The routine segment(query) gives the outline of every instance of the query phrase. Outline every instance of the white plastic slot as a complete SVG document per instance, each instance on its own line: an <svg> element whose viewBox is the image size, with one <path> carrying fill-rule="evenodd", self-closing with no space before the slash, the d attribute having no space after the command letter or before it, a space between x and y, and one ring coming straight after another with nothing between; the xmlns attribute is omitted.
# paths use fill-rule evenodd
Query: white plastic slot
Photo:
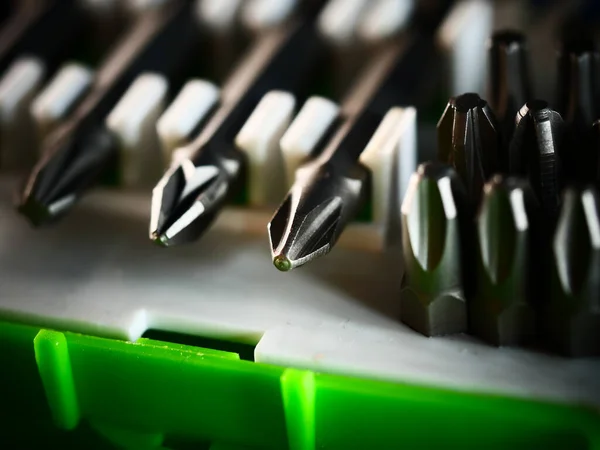
<svg viewBox="0 0 600 450"><path fill-rule="evenodd" d="M284 163L278 145L292 119L295 106L295 99L293 95L287 92L273 91L266 94L259 103L236 137L235 142L238 148L247 154L249 173L249 204L255 206L276 205L284 197L286 189Z"/></svg>
<svg viewBox="0 0 600 450"><path fill-rule="evenodd" d="M467 92L483 92L487 70L487 59L486 42L493 30L494 8L492 3L487 0L463 0L455 5L439 30L437 38L438 43L446 57L450 78L448 89L451 96L460 95Z"/></svg>
<svg viewBox="0 0 600 450"><path fill-rule="evenodd" d="M144 187L154 185L162 172L163 166L155 124L163 110L168 88L168 82L162 75L147 73L139 76L132 84L128 90L106 119L107 126L116 135L120 145L122 182L127 187Z"/></svg>
<svg viewBox="0 0 600 450"><path fill-rule="evenodd" d="M256 32L261 32L278 25L282 23L291 16L299 0L248 0L244 3L241 15L242 23L248 28Z"/></svg>
<svg viewBox="0 0 600 450"><path fill-rule="evenodd" d="M351 42L356 38L359 24L363 13L371 2L368 0L330 0L321 13L318 19L318 24L320 32L329 40L335 44L344 46Z"/></svg>
<svg viewBox="0 0 600 450"><path fill-rule="evenodd" d="M242 0L197 0L196 9L198 17L202 23L214 32L225 33L230 31L235 25L243 3Z"/></svg>
<svg viewBox="0 0 600 450"><path fill-rule="evenodd" d="M325 98L316 96L308 99L303 106L283 136L280 142L280 146L285 165L286 177L286 184L288 188L293 184L296 171L310 156L327 131L339 115L339 106L334 102Z"/></svg>
<svg viewBox="0 0 600 450"><path fill-rule="evenodd" d="M158 120L156 127L162 150L164 163L168 166L174 157L174 153L178 147L184 146L191 139L191 134L206 117L219 100L220 92L217 86L207 81L196 79L187 82L174 100Z"/></svg>
<svg viewBox="0 0 600 450"><path fill-rule="evenodd" d="M358 34L360 38L368 42L379 42L389 38L400 32L407 25L415 7L415 0L373 0L363 15L358 26Z"/></svg>
<svg viewBox="0 0 600 450"><path fill-rule="evenodd" d="M70 63L63 66L33 101L31 105L30 111L37 127L39 143L50 133L75 105L81 99L92 83L93 79L93 73L89 68L77 63Z"/></svg>
<svg viewBox="0 0 600 450"><path fill-rule="evenodd" d="M24 57L16 60L9 68L0 81L0 167L11 170L25 167L33 161L36 151L35 128L29 110L31 103L42 83L45 72L44 64L39 60L35 58Z"/></svg>

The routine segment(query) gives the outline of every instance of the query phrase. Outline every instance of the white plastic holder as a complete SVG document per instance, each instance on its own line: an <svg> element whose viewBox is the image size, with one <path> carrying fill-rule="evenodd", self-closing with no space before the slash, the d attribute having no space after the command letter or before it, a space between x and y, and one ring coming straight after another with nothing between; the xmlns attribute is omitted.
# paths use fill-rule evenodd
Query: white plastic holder
<svg viewBox="0 0 600 450"><path fill-rule="evenodd" d="M83 97L93 82L93 72L87 67L77 63L68 63L61 67L61 68L44 88L35 98L31 104L30 113L35 123L37 131L38 141L40 144L48 134L63 120L72 109Z"/></svg>
<svg viewBox="0 0 600 450"><path fill-rule="evenodd" d="M0 167L4 170L14 170L26 167L34 161L36 152L35 126L29 111L30 105L42 83L46 70L42 61L32 57L23 57L14 61L0 80Z"/></svg>
<svg viewBox="0 0 600 450"><path fill-rule="evenodd" d="M286 179L283 159L279 147L279 143L284 133L290 124L293 116L296 101L294 96L288 92L278 91L271 91L263 97L237 135L235 141L236 146L247 156L248 178L247 188L250 207L257 207L276 206L283 198L286 192Z"/></svg>
<svg viewBox="0 0 600 450"><path fill-rule="evenodd" d="M441 26L436 37L438 45L445 56L447 71L451 77L447 88L449 96L455 96L470 92L483 92L487 71L487 58L486 43L493 30L494 12L494 4L489 0L462 0L455 4Z"/></svg>
<svg viewBox="0 0 600 450"><path fill-rule="evenodd" d="M151 73L146 73L139 76L133 83L108 116L105 123L118 140L120 155L120 168L122 184L128 188L149 187L155 184L161 175L164 165L161 154L156 128L156 123L164 108L168 87L168 82L163 76Z"/></svg>
<svg viewBox="0 0 600 450"><path fill-rule="evenodd" d="M156 128L164 161L167 165L175 158L174 154L178 148L186 145L192 139L192 134L206 118L219 101L220 92L218 87L207 81L193 78L186 83L173 101L167 108L158 120Z"/></svg>

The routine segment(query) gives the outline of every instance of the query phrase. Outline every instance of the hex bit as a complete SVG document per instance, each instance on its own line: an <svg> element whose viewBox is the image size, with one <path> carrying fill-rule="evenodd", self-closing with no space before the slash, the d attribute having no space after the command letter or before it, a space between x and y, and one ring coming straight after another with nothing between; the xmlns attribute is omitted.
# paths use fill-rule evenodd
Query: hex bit
<svg viewBox="0 0 600 450"><path fill-rule="evenodd" d="M470 278L465 271L472 266L470 239L472 239L472 218L467 193L457 173L451 167L439 162L430 162L421 165L412 177L402 207L402 237L405 271L402 283L400 317L405 324L427 336L445 335L467 331L467 310L466 299L472 292Z"/></svg>
<svg viewBox="0 0 600 450"><path fill-rule="evenodd" d="M559 113L549 108L547 102L540 100L534 100L526 103L519 111L516 118L516 128L509 147L509 173L513 175L527 177L546 215L553 221L558 213L560 198L561 177L559 156L564 143L565 131L565 125Z"/></svg>
<svg viewBox="0 0 600 450"><path fill-rule="evenodd" d="M600 256L600 196L595 188L568 188L565 192L560 217L552 244L553 253L551 291L550 299L543 313L543 331L546 342L554 349L566 355L579 357L600 355Z"/></svg>
<svg viewBox="0 0 600 450"><path fill-rule="evenodd" d="M485 185L483 200L477 218L477 287L475 295L469 301L469 328L471 333L496 346L515 345L531 342L535 334L534 310L530 300L539 293L537 278L541 270L539 260L540 252L539 206L527 181L521 179L496 175Z"/></svg>

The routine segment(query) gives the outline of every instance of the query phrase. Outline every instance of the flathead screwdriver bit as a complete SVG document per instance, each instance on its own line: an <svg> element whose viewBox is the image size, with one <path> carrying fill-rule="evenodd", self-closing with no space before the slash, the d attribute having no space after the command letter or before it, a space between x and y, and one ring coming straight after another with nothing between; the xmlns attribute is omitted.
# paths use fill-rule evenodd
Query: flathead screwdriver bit
<svg viewBox="0 0 600 450"><path fill-rule="evenodd" d="M563 42L559 55L558 62L559 83L558 87L559 95L559 108L568 127L567 137L568 147L561 155L564 175L567 181L582 183L593 182L598 155L591 149L592 131L592 123L600 117L600 55L592 39L576 39Z"/></svg>
<svg viewBox="0 0 600 450"><path fill-rule="evenodd" d="M446 335L467 331L467 310L466 299L472 290L467 280L472 279L464 271L472 267L469 240L472 236L470 226L472 218L466 191L457 173L451 167L436 161L422 164L412 176L402 207L402 239L405 270L402 285L400 314L402 322L426 336Z"/></svg>
<svg viewBox="0 0 600 450"><path fill-rule="evenodd" d="M568 188L565 192L560 217L552 245L553 257L551 292L549 302L543 313L543 329L546 342L554 349L566 355L579 357L600 355L600 197L596 188L586 188L582 189Z"/></svg>
<svg viewBox="0 0 600 450"><path fill-rule="evenodd" d="M564 142L565 132L565 125L560 114L549 108L547 102L540 100L534 100L526 103L519 111L516 118L516 127L509 148L509 171L511 175L527 177L546 215L551 219L555 219L558 212L561 182L560 161L559 156Z"/></svg>
<svg viewBox="0 0 600 450"><path fill-rule="evenodd" d="M484 100L474 93L467 93L451 99L437 125L438 147L438 159L454 168L464 183L473 205L478 205L480 200L483 186L490 177L498 171L501 150L500 135L497 121L492 111Z"/></svg>
<svg viewBox="0 0 600 450"><path fill-rule="evenodd" d="M494 33L488 42L489 67L488 98L490 105L496 114L502 130L503 142L508 142L515 126L515 116L518 111L531 97L532 93L528 66L526 38L521 32L510 30L502 30ZM502 155L501 170L506 171L508 167L508 160L507 155Z"/></svg>
<svg viewBox="0 0 600 450"><path fill-rule="evenodd" d="M477 250L477 274L476 293L469 301L469 332L496 346L515 345L531 342L535 334L534 310L530 299L538 293L537 273L541 270L538 260L540 247L539 206L527 181L517 178L496 175L485 185L482 203L476 220L478 245Z"/></svg>

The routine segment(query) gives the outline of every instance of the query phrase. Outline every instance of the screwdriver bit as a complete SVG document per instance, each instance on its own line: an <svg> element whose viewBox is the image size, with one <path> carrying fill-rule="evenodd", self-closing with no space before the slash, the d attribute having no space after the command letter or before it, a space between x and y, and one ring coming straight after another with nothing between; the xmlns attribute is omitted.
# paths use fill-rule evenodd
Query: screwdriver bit
<svg viewBox="0 0 600 450"><path fill-rule="evenodd" d="M422 164L412 176L406 196L402 205L402 242L404 258L404 276L402 284L400 314L402 322L426 336L448 335L467 331L467 310L466 299L472 292L465 269L471 266L471 247L468 239L472 237L472 219L467 193L457 173L451 167L436 161Z"/></svg>
<svg viewBox="0 0 600 450"><path fill-rule="evenodd" d="M114 140L103 121L136 77L142 72L152 71L164 74L176 84L178 79L184 76L189 62L195 55L199 38L191 3L173 1L144 15L112 53L98 71L94 83L86 96L65 122L46 138L42 145L42 156L31 172L17 200L17 208L35 227L54 221L68 212L83 192L98 182L109 168L114 169L118 158L118 151Z"/></svg>
<svg viewBox="0 0 600 450"><path fill-rule="evenodd" d="M579 357L600 355L600 267L600 198L596 189L591 187L582 189L570 188L565 190L560 217L552 245L553 253L552 288L549 302L543 314L543 329L546 340L552 348L564 354Z"/></svg>
<svg viewBox="0 0 600 450"><path fill-rule="evenodd" d="M327 58L327 48L319 36L314 21L315 11L303 23L285 24L266 34L250 52L223 87L220 105L201 132L184 150L189 156L180 160L168 170L153 190L150 226L150 239L163 246L179 245L197 240L211 224L227 201L241 193L245 187L246 167L245 155L235 146L235 137L263 96L270 90L290 91L300 99L307 96L321 65ZM315 4L316 11L321 6Z"/></svg>
<svg viewBox="0 0 600 450"><path fill-rule="evenodd" d="M268 225L273 263L278 270L285 272L307 263L329 252L349 222L354 219L367 199L370 188L370 172L357 161L388 109L394 106L423 105L425 97L432 91L429 84L431 79L422 75L431 62L427 55L433 55L433 42L424 37L408 43L407 49L402 45L393 46L382 52L359 79L346 100L342 103L340 115L345 120L325 146L321 154L298 169L293 186Z"/></svg>
<svg viewBox="0 0 600 450"><path fill-rule="evenodd" d="M496 31L488 41L489 65L489 80L488 87L489 93L488 97L490 105L496 114L502 130L503 143L507 143L512 135L515 124L515 117L518 111L531 97L531 87L527 59L526 37L520 32L510 30ZM508 168L508 155L502 153L501 171L506 172Z"/></svg>
<svg viewBox="0 0 600 450"><path fill-rule="evenodd" d="M565 125L560 114L549 108L547 102L540 100L533 100L526 103L519 111L516 118L516 127L509 148L509 174L517 176L527 177L539 201L544 212L553 221L558 213L560 189L561 185L560 172L560 160L559 156L563 145L565 132Z"/></svg>
<svg viewBox="0 0 600 450"><path fill-rule="evenodd" d="M592 132L591 128L593 121L600 118L600 54L591 39L572 39L564 42L560 51L558 61L559 85L559 107L568 126L568 137L569 149L561 155L564 175L567 180L587 183L594 180L597 155L591 148Z"/></svg>
<svg viewBox="0 0 600 450"><path fill-rule="evenodd" d="M539 293L537 279L540 268L538 259L540 250L539 207L528 182L521 179L496 175L484 186L484 195L477 219L478 242L477 281L477 290L473 298L469 300L469 328L471 333L497 346L516 345L531 342L535 334L534 310L529 300Z"/></svg>
<svg viewBox="0 0 600 450"><path fill-rule="evenodd" d="M452 166L461 178L466 187L473 206L478 205L481 197L483 185L499 168L501 146L499 128L496 118L486 102L475 93L467 93L451 99L437 125L438 147L438 159Z"/></svg>

